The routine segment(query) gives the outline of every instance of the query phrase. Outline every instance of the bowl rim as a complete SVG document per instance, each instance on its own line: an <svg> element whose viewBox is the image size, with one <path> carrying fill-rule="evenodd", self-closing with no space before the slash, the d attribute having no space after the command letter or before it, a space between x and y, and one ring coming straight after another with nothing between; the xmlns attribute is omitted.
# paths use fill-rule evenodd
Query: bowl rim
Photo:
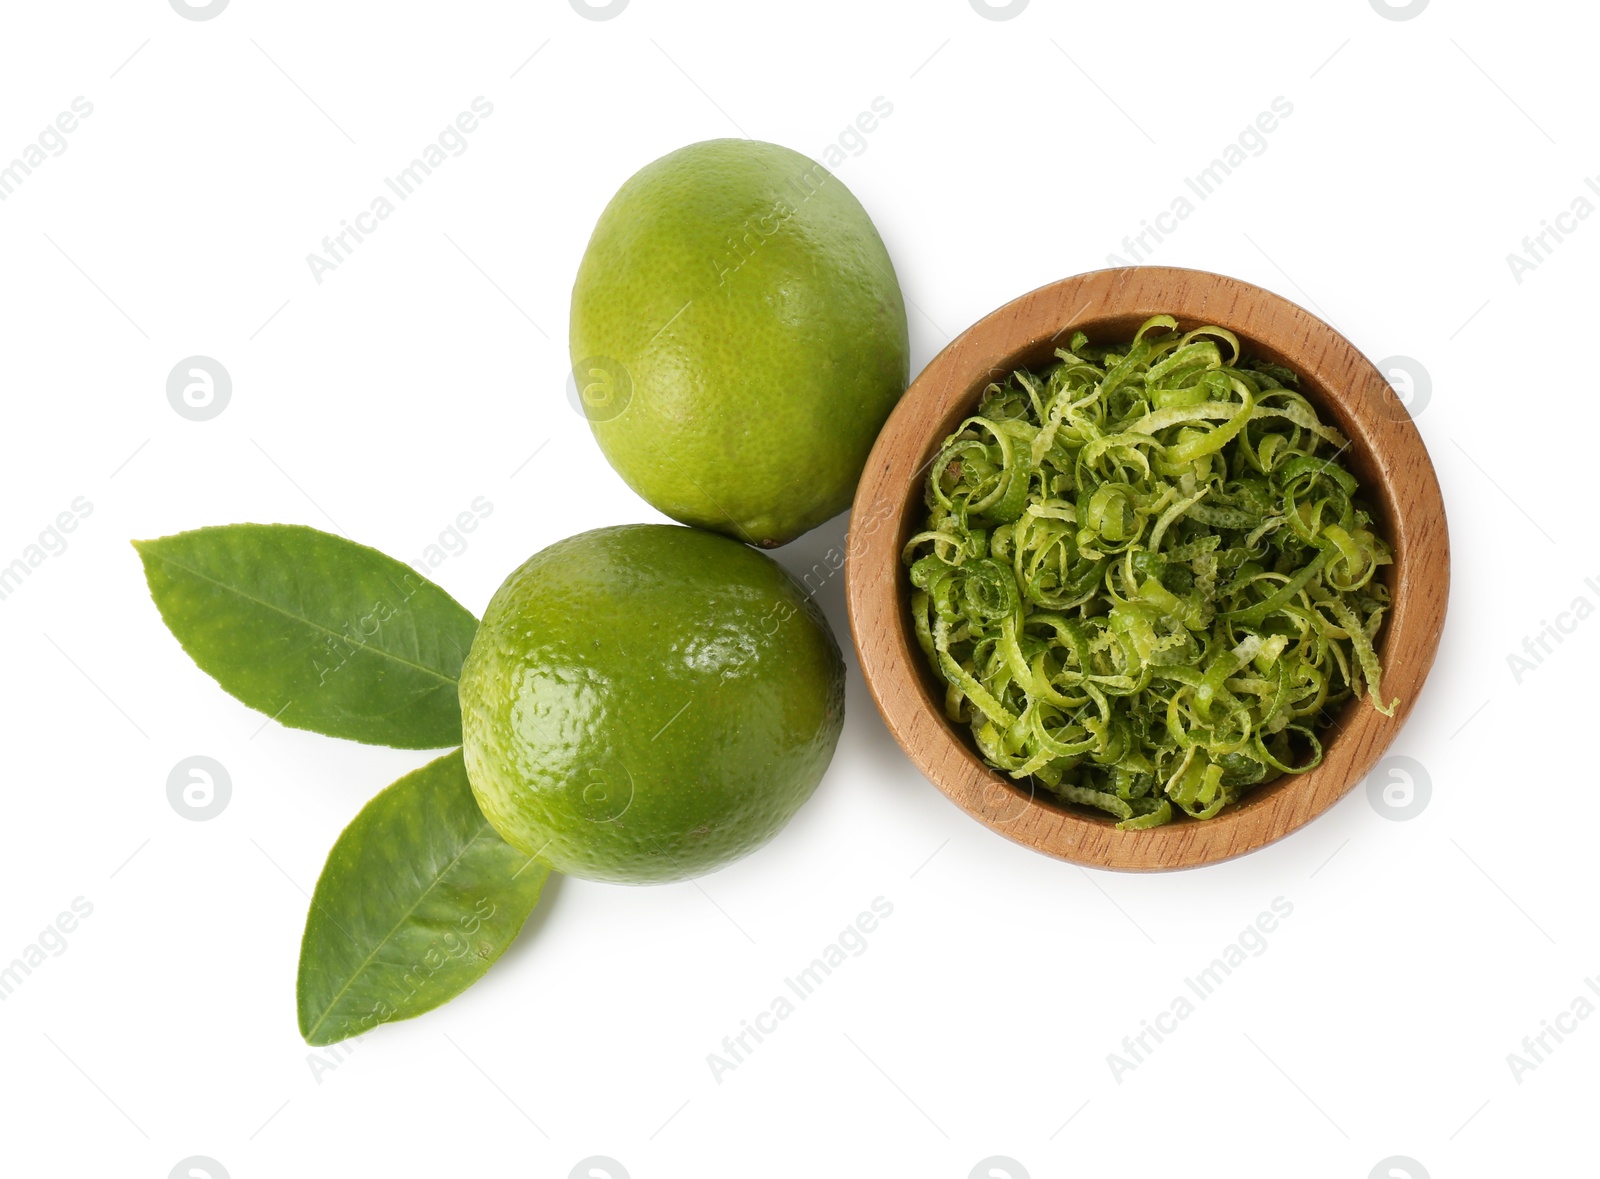
<svg viewBox="0 0 1600 1179"><path fill-rule="evenodd" d="M1076 864L1137 872L1190 868L1231 859L1281 839L1329 809L1365 777L1405 725L1434 661L1447 609L1450 569L1448 527L1436 473L1416 425L1380 371L1338 330L1288 299L1242 280L1206 271L1160 266L1132 266L1087 272L1036 288L991 312L953 339L913 381L878 435L855 494L847 543L846 594L852 636L866 685L894 739L927 778L965 812L1017 843ZM1117 831L1109 817L1047 799L989 768L944 716L920 648L913 643L901 550L922 507L921 473L994 376L1047 357L1056 340L1073 329L1132 331L1146 318L1174 314L1183 326L1214 325L1233 331L1250 352L1286 364L1302 376L1301 390L1351 441L1347 457L1395 552L1386 572L1393 599L1377 644L1384 663L1383 695L1401 700L1392 718L1355 699L1336 717L1321 766L1300 775L1280 778L1208 821L1182 819L1143 831Z"/></svg>

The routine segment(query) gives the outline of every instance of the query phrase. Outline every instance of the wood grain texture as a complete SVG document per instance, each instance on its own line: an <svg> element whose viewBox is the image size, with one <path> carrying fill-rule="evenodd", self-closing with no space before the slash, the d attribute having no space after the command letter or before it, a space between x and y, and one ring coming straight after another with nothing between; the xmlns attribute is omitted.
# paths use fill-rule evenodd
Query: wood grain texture
<svg viewBox="0 0 1600 1179"><path fill-rule="evenodd" d="M1447 523L1437 478L1421 437L1384 377L1347 339L1303 308L1249 283L1205 272L1165 267L1128 267L1076 276L1033 291L987 315L948 345L915 380L881 432L857 488L848 547L847 594L852 631L866 683L893 736L924 775L966 812L1014 841L1069 862L1123 870L1166 870L1214 863L1255 850L1294 831L1328 809L1362 779L1396 736L1417 700L1436 653L1447 607L1450 562ZM1019 367L1041 365L1076 328L1098 343L1129 339L1145 319L1160 313L1175 315L1184 329L1210 324L1233 330L1248 353L1286 365L1302 376L1301 390L1352 442L1342 458L1357 478L1396 559L1383 573L1394 603L1378 639L1385 697L1401 699L1395 717L1385 717L1364 701L1348 701L1324 739L1327 754L1318 769L1250 791L1240 804L1205 822L1186 819L1145 831L1119 832L1108 815L1071 805L986 767L969 740L943 716L942 693L914 640L901 550L923 517L922 484L941 443L974 408L986 384Z"/></svg>

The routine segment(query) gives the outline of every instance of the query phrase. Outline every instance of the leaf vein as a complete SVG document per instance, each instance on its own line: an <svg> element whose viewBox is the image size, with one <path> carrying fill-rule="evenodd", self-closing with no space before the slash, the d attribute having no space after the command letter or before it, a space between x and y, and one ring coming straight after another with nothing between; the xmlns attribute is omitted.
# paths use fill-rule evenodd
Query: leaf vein
<svg viewBox="0 0 1600 1179"><path fill-rule="evenodd" d="M485 820L472 838L466 842L451 862L435 875L431 883L418 896L411 906L376 944L366 958L350 975L332 998L315 1024L309 1029L306 1038L309 1042L329 1019L345 995L394 937L396 933L415 913L429 896L491 828Z"/></svg>
<svg viewBox="0 0 1600 1179"><path fill-rule="evenodd" d="M348 642L352 641L348 636L332 629L315 620L293 612L247 592L237 586L219 580L197 569L160 552L153 552L155 558L236 596L335 638ZM435 677L445 684L459 686L459 678L445 674L437 669L408 659L388 649L356 640L357 647Z"/></svg>

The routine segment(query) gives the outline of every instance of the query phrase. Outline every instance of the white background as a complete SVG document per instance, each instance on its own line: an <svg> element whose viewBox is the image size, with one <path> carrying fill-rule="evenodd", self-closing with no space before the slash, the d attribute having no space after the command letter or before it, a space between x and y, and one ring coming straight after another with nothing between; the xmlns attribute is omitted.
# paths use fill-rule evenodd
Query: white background
<svg viewBox="0 0 1600 1179"><path fill-rule="evenodd" d="M0 877L0 964L19 954L78 896L94 911L0 1006L0 1173L165 1177L181 1158L206 1155L233 1176L567 1175L580 1159L603 1154L636 1179L672 1176L966 1176L989 1155L1014 1179L1072 1174L1367 1177L1381 1159L1406 1155L1410 1178L1573 1173L1595 1097L1600 1018L1585 1023L1519 1083L1506 1059L1600 974L1591 882L1595 622L1585 622L1518 685L1506 657L1600 576L1592 503L1596 217L1517 281L1506 259L1600 172L1592 131L1594 18L1587 5L1436 2L1411 20L1386 19L1367 1L1028 5L1011 20L982 19L966 0L784 5L636 0L612 20L584 19L564 0L441 6L236 0L213 20L183 20L166 1L7 4L0 39L0 163L18 153L80 95L95 110L0 206L1 565L82 495L94 511L0 608L8 766ZM157 618L128 539L237 520L306 522L412 560L478 495L494 512L435 577L474 612L527 555L572 532L658 517L614 476L564 395L569 284L598 211L631 171L688 141L745 133L819 155L880 95L894 110L836 170L878 222L909 298L914 373L957 331L1031 287L1099 266L1280 95L1294 113L1149 259L1221 271L1275 290L1327 317L1372 358L1414 357L1433 386L1418 418L1451 512L1455 586L1438 666L1395 750L1422 763L1432 799L1415 819L1391 822L1361 787L1309 828L1242 860L1200 871L1144 877L1087 872L1014 846L962 815L915 772L882 727L852 661L845 735L816 797L767 849L703 881L642 889L559 882L501 964L445 1009L371 1034L346 1055L309 1050L296 1035L293 979L308 893L339 830L375 791L431 755L378 750L264 724L192 666ZM319 285L305 259L480 95L495 111L423 188ZM705 1061L878 896L895 909L854 957L720 1085ZM1114 1081L1106 1059L1279 896L1294 908L1267 943L1135 1070ZM214 421L186 421L167 404L167 373L194 353L226 365L235 393ZM195 753L226 765L234 795L220 817L193 823L167 803L167 772ZM844 537L842 517L778 554L801 571ZM842 576L820 596L846 646Z"/></svg>

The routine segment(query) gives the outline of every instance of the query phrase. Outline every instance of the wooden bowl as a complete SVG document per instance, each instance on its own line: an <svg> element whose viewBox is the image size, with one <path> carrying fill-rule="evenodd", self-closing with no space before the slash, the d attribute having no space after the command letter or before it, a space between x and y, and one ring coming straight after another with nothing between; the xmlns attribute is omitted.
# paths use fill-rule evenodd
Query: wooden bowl
<svg viewBox="0 0 1600 1179"><path fill-rule="evenodd" d="M848 549L847 594L852 630L864 678L893 736L920 770L964 811L1016 842L1078 864L1126 870L1160 870L1204 865L1250 852L1293 832L1329 808L1366 775L1403 726L1433 662L1445 617L1450 573L1447 524L1438 481L1420 435L1383 375L1340 333L1295 304L1249 283L1206 272L1164 267L1130 267L1088 273L1042 287L994 311L951 342L916 379L888 420L870 454L854 501ZM1247 792L1243 800L1209 821L1185 819L1145 831L1118 831L1109 815L1057 801L1047 790L991 770L943 712L943 695L913 635L902 548L924 518L923 480L942 443L973 410L985 385L1017 368L1041 365L1073 329L1083 329L1095 343L1128 340L1148 316L1173 314L1184 329L1210 324L1233 330L1248 353L1288 366L1302 377L1301 391L1352 441L1344 456L1395 555L1385 572L1393 603L1378 640L1385 697L1401 699L1395 717L1385 717L1364 700L1348 701L1323 739L1326 757L1318 768Z"/></svg>

